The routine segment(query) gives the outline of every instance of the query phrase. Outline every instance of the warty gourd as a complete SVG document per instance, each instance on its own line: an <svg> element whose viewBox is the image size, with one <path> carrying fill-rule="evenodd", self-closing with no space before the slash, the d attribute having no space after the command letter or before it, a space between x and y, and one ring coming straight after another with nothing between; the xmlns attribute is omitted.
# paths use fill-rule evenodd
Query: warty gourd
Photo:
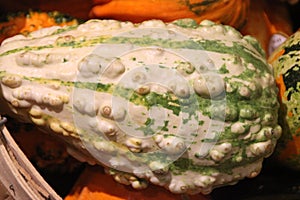
<svg viewBox="0 0 300 200"><path fill-rule="evenodd" d="M300 132L299 111L300 107L299 100L299 77L300 55L300 29L293 34L281 45L273 52L269 59L269 63L271 63L274 68L274 73L275 79L279 89L280 108L279 113L279 122L283 129L283 134L278 143L274 157L276 161L283 166L296 170L300 171Z"/></svg>
<svg viewBox="0 0 300 200"><path fill-rule="evenodd" d="M140 189L144 188L150 183L164 187L174 193L210 193L213 188L235 183L246 177L254 177L259 174L264 159L272 154L277 141L281 134L281 128L277 122L279 104L277 98L277 92L272 69L266 60L264 52L255 38L248 36L243 36L232 27L218 24L205 20L199 24L189 18L166 23L156 19L136 24L111 20L92 20L76 26L46 28L33 32L26 36L20 35L5 40L0 49L1 112L23 121L35 124L48 132L62 138L69 146L69 152L81 161L104 165L116 181Z"/></svg>

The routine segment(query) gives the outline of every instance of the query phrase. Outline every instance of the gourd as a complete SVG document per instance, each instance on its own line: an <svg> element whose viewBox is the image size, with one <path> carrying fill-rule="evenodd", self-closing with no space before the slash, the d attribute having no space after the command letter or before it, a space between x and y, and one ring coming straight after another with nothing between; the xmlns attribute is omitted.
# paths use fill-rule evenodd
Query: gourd
<svg viewBox="0 0 300 200"><path fill-rule="evenodd" d="M293 33L293 26L290 15L288 7L285 3L279 1L267 0L252 0L250 4L249 10L247 16L247 22L244 27L240 30L243 35L250 35L256 38L260 43L263 49L265 50L267 57L271 55L271 53Z"/></svg>
<svg viewBox="0 0 300 200"><path fill-rule="evenodd" d="M99 166L87 166L83 171L75 182L73 187L69 193L63 200L84 200L88 199L99 200L126 200L130 199L139 200L154 200L158 199L169 200L180 200L184 199L195 200L211 200L210 195L200 195L202 194L192 195L182 194L180 195L171 193L163 188L158 186L150 185L146 189L140 190L133 190L130 186L116 183L110 176L106 174L104 170Z"/></svg>
<svg viewBox="0 0 300 200"><path fill-rule="evenodd" d="M111 18L119 20L128 20L134 22L139 22L151 19L159 19L167 22L177 19L190 17L200 22L205 19L208 19L220 23L233 26L241 31L242 34L246 35L250 35L256 38L260 43L267 54L267 56L282 42L293 33L289 10L286 4L280 1L266 0L238 1L240 0L224 1L205 1L201 0L193 1L182 1L162 0L158 1L144 0L137 1L129 0L93 0L94 4L90 12L90 18Z"/></svg>
<svg viewBox="0 0 300 200"><path fill-rule="evenodd" d="M230 25L236 28L241 28L247 22L247 14L250 2L249 0L233 0L229 1L223 0L214 1L202 0L154 0L141 0L137 1L133 0L93 0L94 3L89 15L92 18L98 18L102 19L106 18L135 22L135 23L153 19L159 19L168 22L178 19L185 18L192 18L199 22L203 20L210 20L224 24Z"/></svg>
<svg viewBox="0 0 300 200"><path fill-rule="evenodd" d="M300 49L300 31L297 31L284 42L281 46L277 48L271 56L270 55L269 61L274 68L274 72L277 84L279 88L280 109L279 120L282 125L283 129L283 134L281 139L276 150L276 154L274 154L274 158L282 165L296 170L300 170L300 137L299 110L300 106L299 101L299 71Z"/></svg>
<svg viewBox="0 0 300 200"><path fill-rule="evenodd" d="M0 43L6 38L11 37L17 34L25 34L25 35L33 31L37 30L41 28L48 27L56 25L62 26L69 25L75 25L79 23L80 22L76 19L56 11L50 12L29 11L27 12L22 12L11 14L8 16L6 21L0 23Z"/></svg>
<svg viewBox="0 0 300 200"><path fill-rule="evenodd" d="M201 193L208 194L214 188L235 183L246 177L252 178L259 174L264 158L271 155L281 133L281 128L277 122L279 103L272 69L265 59L265 54L258 42L253 37L241 35L236 29L206 20L199 24L190 19L182 19L168 23L158 20L151 20L136 24L111 20L92 20L76 26L46 28L33 32L26 36L18 35L3 41L0 50L1 112L21 121L32 123L65 141L68 146L68 152L81 161L105 166L106 170L117 182L131 186L136 189L142 189L153 183L177 194L182 193L192 194Z"/></svg>

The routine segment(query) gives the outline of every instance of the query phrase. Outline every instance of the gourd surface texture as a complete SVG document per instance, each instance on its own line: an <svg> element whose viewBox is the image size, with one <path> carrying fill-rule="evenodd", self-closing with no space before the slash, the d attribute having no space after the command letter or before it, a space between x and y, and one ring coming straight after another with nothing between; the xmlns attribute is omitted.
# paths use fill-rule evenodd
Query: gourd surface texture
<svg viewBox="0 0 300 200"><path fill-rule="evenodd" d="M271 66L267 63L263 50L254 38L242 35L232 27L218 24L205 20L199 24L188 18L167 23L157 20L151 20L136 24L111 20L92 20L76 26L46 28L33 32L26 36L20 35L5 40L0 49L1 106L2 112L22 121L32 123L65 141L69 145L68 152L82 161L103 165L116 181L140 189L144 188L150 183L164 187L174 193L210 193L213 188L235 183L246 177L254 177L259 174L264 159L272 154L277 141L281 134L281 128L277 123L279 103L277 99L277 90Z"/></svg>

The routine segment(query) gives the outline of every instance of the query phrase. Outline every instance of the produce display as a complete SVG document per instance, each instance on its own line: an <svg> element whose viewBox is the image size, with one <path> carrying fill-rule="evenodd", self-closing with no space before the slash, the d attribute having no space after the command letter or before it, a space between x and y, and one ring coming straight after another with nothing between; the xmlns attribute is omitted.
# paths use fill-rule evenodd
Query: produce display
<svg viewBox="0 0 300 200"><path fill-rule="evenodd" d="M100 199L126 200L131 199L147 200L156 199L170 199L211 200L210 196L234 199L251 198L257 193L266 198L280 198L280 193L284 191L286 196L293 191L299 194L293 185L300 183L282 177L295 173L295 180L300 169L299 104L298 72L300 56L299 5L299 0L204 1L200 0L187 1L159 0L109 0L73 1L71 8L68 0L60 3L41 0L25 4L17 0L14 4L22 9L27 7L46 11L22 11L8 14L5 20L0 21L0 103L0 114L9 117L7 126L24 152L38 169L55 176L49 179L65 200ZM58 176L74 173L87 163L86 168L75 183L75 173L71 179L73 189L61 187ZM2 11L16 10L13 4L0 2L1 15L6 15ZM273 166L283 173L281 178L272 175ZM264 185L268 179L283 181L281 183ZM65 10L83 19L77 19L68 14L64 14ZM265 174L260 175L263 169Z"/></svg>
<svg viewBox="0 0 300 200"><path fill-rule="evenodd" d="M271 66L267 63L264 53L256 39L249 36L243 36L233 28L205 20L198 24L193 20L184 19L168 23L157 20L146 21L140 24L110 20L91 20L78 26L53 27L33 32L26 36L20 35L4 40L0 49L0 69L2 96L2 111L18 119L32 123L53 133L65 140L69 145L69 152L80 160L92 163L103 164L109 168L108 172L120 183L128 184L137 189L145 188L149 182L166 188L174 193L210 193L213 188L235 183L246 177L254 177L259 174L264 158L270 156L282 131L277 122L278 104L276 87Z"/></svg>
<svg viewBox="0 0 300 200"><path fill-rule="evenodd" d="M300 128L299 113L300 107L299 100L300 102L299 91L299 78L300 56L300 31L298 31L291 36L270 56L269 61L274 68L274 75L276 79L276 82L279 88L279 95L281 104L281 108L279 114L279 120L282 125L283 129L283 135L277 148L277 157L281 164L289 167L296 170L300 170Z"/></svg>

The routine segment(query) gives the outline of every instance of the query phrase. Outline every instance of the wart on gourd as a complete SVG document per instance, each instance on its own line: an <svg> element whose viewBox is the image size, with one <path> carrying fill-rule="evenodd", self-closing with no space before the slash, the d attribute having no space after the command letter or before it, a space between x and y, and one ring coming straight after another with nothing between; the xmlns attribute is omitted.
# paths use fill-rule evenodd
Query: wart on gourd
<svg viewBox="0 0 300 200"><path fill-rule="evenodd" d="M8 74L9 75L5 75L1 80L2 83L7 86L11 88L16 88L20 86L21 86L22 82L22 78L20 76L16 75Z"/></svg>

